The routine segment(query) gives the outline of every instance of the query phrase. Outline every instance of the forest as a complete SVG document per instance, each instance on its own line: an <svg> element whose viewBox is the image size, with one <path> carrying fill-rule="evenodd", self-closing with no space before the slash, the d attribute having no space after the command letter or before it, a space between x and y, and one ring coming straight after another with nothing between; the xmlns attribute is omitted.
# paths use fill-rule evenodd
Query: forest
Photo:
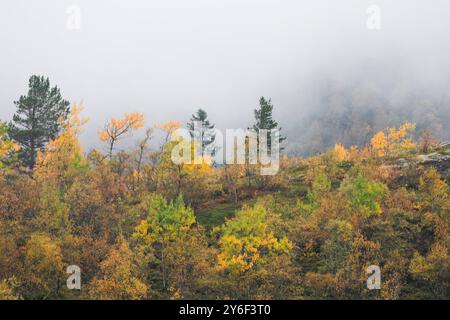
<svg viewBox="0 0 450 320"><path fill-rule="evenodd" d="M103 147L84 150L80 141L82 130L88 120L83 114L84 105L64 100L58 87L51 85L47 77L31 76L27 93L14 102L17 108L13 118L0 121L0 300L85 299L117 300L174 299L450 299L450 194L450 145L423 126L419 128L406 115L399 125L385 127L370 134L354 143L348 134L344 142L337 133L331 146L328 140L322 150L312 150L306 158L281 151L279 172L274 175L259 175L260 164L215 164L212 157L203 156L201 164L176 164L170 159L175 143L170 137L174 131L182 127L192 131L194 121L200 121L206 129L200 144L212 154L222 151L215 148L214 124L205 110L198 109L186 123L171 119L155 125L141 113L131 112L109 120L97 133ZM281 128L273 116L274 105L269 98L261 97L254 113L255 121L247 125L255 130ZM367 287L367 268L374 265L381 269L381 287L375 291ZM81 288L73 290L67 286L68 266L79 266L81 278ZM279 138L284 147L296 138L288 134ZM135 143L124 149L118 147L130 136ZM156 132L164 138L154 142Z"/></svg>

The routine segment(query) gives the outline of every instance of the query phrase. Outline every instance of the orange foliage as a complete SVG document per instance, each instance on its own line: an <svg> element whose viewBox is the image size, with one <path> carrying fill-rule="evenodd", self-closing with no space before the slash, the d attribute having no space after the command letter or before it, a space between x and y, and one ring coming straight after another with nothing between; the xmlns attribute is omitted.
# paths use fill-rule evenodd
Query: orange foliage
<svg viewBox="0 0 450 320"><path fill-rule="evenodd" d="M376 155L380 157L397 155L415 148L416 146L410 137L411 133L415 131L415 124L409 123L405 123L397 130L394 128L388 128L387 133L380 131L374 135L374 136L371 140L371 144L372 148Z"/></svg>
<svg viewBox="0 0 450 320"><path fill-rule="evenodd" d="M99 130L99 136L100 140L104 142L112 139L117 140L121 136L128 133L133 129L137 129L144 126L144 115L139 113L134 113L128 114L126 113L123 118L112 118L107 124L105 130Z"/></svg>
<svg viewBox="0 0 450 320"><path fill-rule="evenodd" d="M109 155L111 158L114 145L121 137L130 134L134 130L138 129L144 126L144 115L140 113L135 112L130 114L126 113L122 118L113 118L109 121L107 123L104 130L98 130L99 139L103 142L109 142Z"/></svg>
<svg viewBox="0 0 450 320"><path fill-rule="evenodd" d="M160 129L164 131L169 134L171 134L178 129L182 127L182 123L180 121L172 120L162 124L157 124L156 123L155 128Z"/></svg>

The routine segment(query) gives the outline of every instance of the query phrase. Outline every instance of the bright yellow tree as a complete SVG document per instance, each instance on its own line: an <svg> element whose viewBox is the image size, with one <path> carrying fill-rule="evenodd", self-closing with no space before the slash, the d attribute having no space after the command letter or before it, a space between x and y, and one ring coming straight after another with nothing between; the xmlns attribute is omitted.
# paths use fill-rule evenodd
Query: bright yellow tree
<svg viewBox="0 0 450 320"><path fill-rule="evenodd" d="M338 161L343 161L347 160L348 156L348 152L342 144L336 144L334 148L333 153L334 158Z"/></svg>
<svg viewBox="0 0 450 320"><path fill-rule="evenodd" d="M371 140L371 145L374 151L377 156L382 157L386 155L386 151L388 144L387 138L384 132L380 131L379 132L375 134Z"/></svg>
<svg viewBox="0 0 450 320"><path fill-rule="evenodd" d="M382 131L376 133L371 140L371 144L372 148L376 155L380 157L389 156L396 156L405 152L407 152L415 148L416 146L412 139L411 135L415 131L416 125L411 123L406 123L402 124L398 130L395 128L389 128L386 133Z"/></svg>
<svg viewBox="0 0 450 320"><path fill-rule="evenodd" d="M279 238L275 237L274 232L269 226L267 222L267 210L261 205L257 205L252 208L245 208L237 213L235 218L226 222L223 226L214 231L222 235L219 241L220 252L218 256L218 269L221 271L227 271L233 274L238 275L255 268L260 268L269 262L275 256L289 252L292 248L292 243L286 238Z"/></svg>

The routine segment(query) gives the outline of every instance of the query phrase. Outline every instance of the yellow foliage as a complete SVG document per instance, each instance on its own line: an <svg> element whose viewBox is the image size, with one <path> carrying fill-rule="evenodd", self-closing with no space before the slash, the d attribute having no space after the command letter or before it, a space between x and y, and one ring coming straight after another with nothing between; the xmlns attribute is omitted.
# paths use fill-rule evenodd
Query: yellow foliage
<svg viewBox="0 0 450 320"><path fill-rule="evenodd" d="M385 136L384 132L380 131L381 132L376 133L372 139L371 140L371 144L377 156L381 157L385 156L385 152L388 144L386 134Z"/></svg>
<svg viewBox="0 0 450 320"><path fill-rule="evenodd" d="M58 136L47 144L44 152L38 151L37 164L35 168L35 172L38 177L41 176L48 179L51 176L62 176L74 162L83 162L82 148L78 140L78 137L81 132L81 127L89 120L86 118L80 117L80 114L83 109L83 106L74 104L71 109L71 112L67 119L60 119L63 130Z"/></svg>
<svg viewBox="0 0 450 320"><path fill-rule="evenodd" d="M183 165L186 171L191 173L195 172L200 173L209 173L212 171L212 167L213 161L212 157L208 155L200 155L198 151L198 145L199 144L194 141L192 142L191 143L191 163L187 163ZM185 142L188 143L190 142Z"/></svg>
<svg viewBox="0 0 450 320"><path fill-rule="evenodd" d="M340 144L336 144L334 148L334 153L333 151L334 158L338 161L343 161L347 160L348 156L348 153L344 146L343 146Z"/></svg>
<svg viewBox="0 0 450 320"><path fill-rule="evenodd" d="M264 265L276 256L288 253L292 249L293 245L287 238L277 238L274 234L267 222L267 210L263 207L258 205L253 208L246 208L238 212L235 218L226 222L217 232L224 232L220 240L219 239L220 252L217 257L218 261L217 269L220 271L228 271L233 274L237 275Z"/></svg>
<svg viewBox="0 0 450 320"><path fill-rule="evenodd" d="M211 173L212 169L212 162L210 157L206 156L199 156L199 162L201 163L195 164L193 163L189 164L185 164L185 168L187 172Z"/></svg>
<svg viewBox="0 0 450 320"><path fill-rule="evenodd" d="M394 128L389 128L387 131L387 135L385 132L381 131L375 134L371 140L372 149L378 157L390 156L395 156L413 149L417 146L410 137L411 134L416 128L415 124L409 123L407 122L400 126L398 130Z"/></svg>
<svg viewBox="0 0 450 320"><path fill-rule="evenodd" d="M182 137L172 133L172 141L168 142L164 145L164 153L162 158L165 165L170 167L173 166L173 160L175 156L180 163L178 166L181 171L189 174L198 173L207 174L212 172L212 168L213 160L211 156L199 154L198 149L199 144L195 141L187 140ZM177 145L178 153L174 149ZM190 152L189 155L184 154Z"/></svg>

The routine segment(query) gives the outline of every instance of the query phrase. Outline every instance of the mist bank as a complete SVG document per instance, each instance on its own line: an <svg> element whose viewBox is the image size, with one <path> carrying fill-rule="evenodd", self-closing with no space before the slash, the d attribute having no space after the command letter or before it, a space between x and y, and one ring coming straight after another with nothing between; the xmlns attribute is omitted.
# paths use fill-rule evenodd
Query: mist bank
<svg viewBox="0 0 450 320"><path fill-rule="evenodd" d="M308 81L303 81L296 98L298 102L291 102L279 116L280 122L288 136L287 149L289 153L307 155L328 149L336 143L341 143L347 147L366 144L375 132L407 122L411 122L417 125L416 133L417 137L425 130L430 130L437 139L442 140L450 139L450 92L449 69L442 65L440 70L423 69L404 60L398 59L370 60L361 61L333 69L323 68L309 75Z"/></svg>

